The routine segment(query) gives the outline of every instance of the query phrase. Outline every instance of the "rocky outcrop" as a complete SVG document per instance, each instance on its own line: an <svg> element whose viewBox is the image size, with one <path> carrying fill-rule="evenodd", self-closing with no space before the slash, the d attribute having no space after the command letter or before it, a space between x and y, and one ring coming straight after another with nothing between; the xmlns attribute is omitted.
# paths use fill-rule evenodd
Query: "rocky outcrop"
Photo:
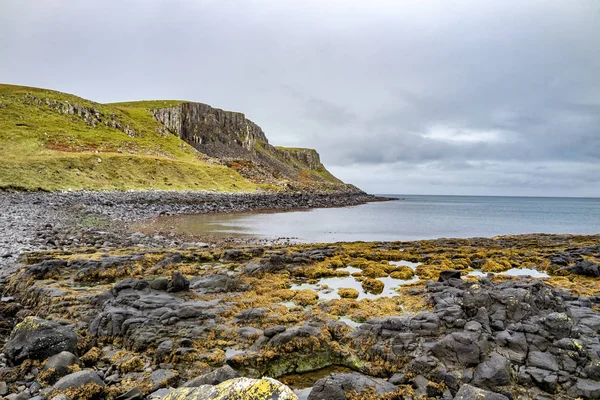
<svg viewBox="0 0 600 400"><path fill-rule="evenodd" d="M41 360L63 351L75 352L77 348L78 338L71 328L62 326L55 322L33 317L27 317L14 328L4 350L8 358L13 363L18 364L27 359Z"/></svg>
<svg viewBox="0 0 600 400"><path fill-rule="evenodd" d="M35 104L39 106L45 105L55 112L61 114L73 115L79 117L90 127L95 127L102 125L122 131L131 137L135 137L138 133L128 124L123 122L114 114L107 115L95 108L90 106L85 106L78 104L72 104L67 101L62 101L46 98L41 98L28 94L23 99L24 104Z"/></svg>
<svg viewBox="0 0 600 400"><path fill-rule="evenodd" d="M239 172L243 176L256 182L281 184L284 180L289 185L305 188L317 184L322 189L342 191L359 191L354 187L343 183L328 172L321 162L318 154L315 150L277 147L272 146L259 126L246 118L244 114L214 108L206 104L186 102L176 106L151 110L155 119L164 125L166 129L206 155L217 159Z"/></svg>
<svg viewBox="0 0 600 400"><path fill-rule="evenodd" d="M269 143L266 136L260 127L245 117L242 113L226 111L214 108L206 104L198 103L183 103L173 107L151 110L156 120L164 124L167 129L185 141L204 153L214 157L223 157L227 156L234 157L245 155L243 150L252 151L257 142Z"/></svg>

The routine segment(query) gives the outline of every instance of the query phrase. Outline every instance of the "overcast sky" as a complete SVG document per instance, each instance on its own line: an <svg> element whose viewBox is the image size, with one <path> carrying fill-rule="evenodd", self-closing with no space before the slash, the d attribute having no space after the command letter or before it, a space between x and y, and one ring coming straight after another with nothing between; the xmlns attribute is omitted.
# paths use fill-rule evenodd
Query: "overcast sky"
<svg viewBox="0 0 600 400"><path fill-rule="evenodd" d="M219 0L152 0L126 1L0 0L0 82L58 89L100 102L146 99L182 99L208 103L216 107L243 112L262 127L272 144L317 148L326 166L342 179L373 193L600 196L600 0L453 0L304 0Z"/></svg>

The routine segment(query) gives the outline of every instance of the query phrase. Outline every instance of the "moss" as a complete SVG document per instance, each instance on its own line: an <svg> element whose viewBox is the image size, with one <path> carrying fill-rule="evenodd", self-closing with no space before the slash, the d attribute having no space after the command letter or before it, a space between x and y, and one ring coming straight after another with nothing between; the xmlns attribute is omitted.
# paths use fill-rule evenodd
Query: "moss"
<svg viewBox="0 0 600 400"><path fill-rule="evenodd" d="M361 282L363 290L366 292L374 294L381 294L383 291L384 287L384 283L376 279L366 278Z"/></svg>
<svg viewBox="0 0 600 400"><path fill-rule="evenodd" d="M80 387L66 389L66 390L58 392L53 392L53 396L63 394L73 400L94 400L103 398L103 393L104 391L102 387L95 383L89 383L85 385Z"/></svg>
<svg viewBox="0 0 600 400"><path fill-rule="evenodd" d="M506 271L512 268L511 264L508 260L504 259L500 259L492 260L494 259L489 259L482 265L481 270L484 272L501 272Z"/></svg>
<svg viewBox="0 0 600 400"><path fill-rule="evenodd" d="M359 291L355 289L351 288L342 288L338 289L338 294L341 298L354 299L358 298L359 294Z"/></svg>
<svg viewBox="0 0 600 400"><path fill-rule="evenodd" d="M116 363L118 369L121 373L126 374L130 372L137 372L142 370L144 366L144 362L137 356L133 356L121 361Z"/></svg>
<svg viewBox="0 0 600 400"><path fill-rule="evenodd" d="M314 291L309 289L299 290L293 298L292 301L296 304L301 306L305 306L312 305L316 304L319 298L319 294Z"/></svg>
<svg viewBox="0 0 600 400"><path fill-rule="evenodd" d="M404 267L399 270L397 270L391 273L390 276L391 277L395 279L408 280L412 279L414 275L414 271L409 267Z"/></svg>

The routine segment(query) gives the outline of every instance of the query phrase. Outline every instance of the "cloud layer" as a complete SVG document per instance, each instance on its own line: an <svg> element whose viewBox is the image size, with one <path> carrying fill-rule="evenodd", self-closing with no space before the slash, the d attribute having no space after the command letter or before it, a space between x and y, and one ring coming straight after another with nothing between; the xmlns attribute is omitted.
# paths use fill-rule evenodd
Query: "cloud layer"
<svg viewBox="0 0 600 400"><path fill-rule="evenodd" d="M306 0L302 1L109 1L95 2L7 0L0 3L0 78L4 82L46 87L71 92L101 102L162 98L189 99L245 113L262 127L274 144L317 148L328 166L343 179L372 192L455 194L600 196L600 4L597 0L559 1L391 1Z"/></svg>

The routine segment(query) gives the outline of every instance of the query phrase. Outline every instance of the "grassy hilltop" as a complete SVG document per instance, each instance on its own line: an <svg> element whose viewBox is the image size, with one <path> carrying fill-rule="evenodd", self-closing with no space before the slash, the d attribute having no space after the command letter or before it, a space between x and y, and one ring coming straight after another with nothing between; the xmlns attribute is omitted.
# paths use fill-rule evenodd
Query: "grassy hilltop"
<svg viewBox="0 0 600 400"><path fill-rule="evenodd" d="M242 176L234 161L210 157L194 148L154 118L151 110L176 107L185 101L143 101L126 103L100 104L72 95L46 89L0 84L0 190L144 190L151 189L174 190L252 191L262 188L280 190L286 186L284 180L267 182ZM335 184L342 183L323 169L310 174ZM293 165L300 172L302 166Z"/></svg>

